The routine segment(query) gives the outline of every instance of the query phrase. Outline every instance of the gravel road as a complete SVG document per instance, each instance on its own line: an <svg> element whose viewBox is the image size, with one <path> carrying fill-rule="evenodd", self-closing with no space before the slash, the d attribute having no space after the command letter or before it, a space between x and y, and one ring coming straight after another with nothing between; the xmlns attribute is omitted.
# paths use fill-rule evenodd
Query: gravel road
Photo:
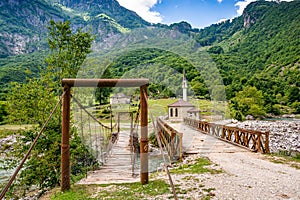
<svg viewBox="0 0 300 200"><path fill-rule="evenodd" d="M215 188L214 194L215 194L214 199L300 199L300 171L287 165L275 163L269 161L265 159L265 156L249 152L243 152L237 153L212 153L207 156L210 160L224 170L225 173L218 174L209 176L204 180L204 184L206 187Z"/></svg>

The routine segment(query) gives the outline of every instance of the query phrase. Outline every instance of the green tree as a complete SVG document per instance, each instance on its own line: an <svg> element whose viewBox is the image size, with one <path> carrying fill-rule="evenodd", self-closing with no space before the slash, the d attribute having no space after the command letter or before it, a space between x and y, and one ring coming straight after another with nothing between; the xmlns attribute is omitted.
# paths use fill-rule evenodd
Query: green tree
<svg viewBox="0 0 300 200"><path fill-rule="evenodd" d="M11 123L19 123L36 124L39 130L58 100L58 97L61 86L61 78L66 77L75 77L81 64L90 51L89 47L91 46L92 38L88 32L83 32L79 30L75 33L71 32L70 22L55 22L51 21L49 29L50 30L49 43L50 47L53 51L46 60L48 63L48 67L45 73L43 73L39 79L31 79L26 83L22 84L18 83L14 83L11 91L8 95L8 110L9 114L8 118ZM43 190L59 185L60 181L60 164L61 124L61 117L60 108L54 114L43 133L34 149L33 149L29 158L20 174L19 180L16 184L16 189L11 193L17 198L32 187L37 187ZM83 160L89 150L82 143L75 129L76 128L72 128L70 142L71 150L71 174L75 175L83 172ZM23 158L24 152L27 151L32 142L37 135L37 131L29 130L22 133L15 148L16 151L12 152L13 162L7 162L8 165L18 160ZM87 154L88 162L95 162L90 158L91 154ZM21 189L25 192L21 193L15 192Z"/></svg>
<svg viewBox="0 0 300 200"><path fill-rule="evenodd" d="M265 101L264 103L263 95L262 91L256 89L258 88L255 87L248 86L244 87L242 91L237 92L235 98L231 99L230 104L231 112L233 117L239 120L243 120L247 115L251 115L255 117L265 116L266 115L266 111L264 105Z"/></svg>
<svg viewBox="0 0 300 200"><path fill-rule="evenodd" d="M6 104L5 102L1 102L0 100L0 124L4 123L4 119L7 115Z"/></svg>
<svg viewBox="0 0 300 200"><path fill-rule="evenodd" d="M55 22L52 20L50 21L49 32L49 36L48 40L49 46L52 51L52 53L45 59L48 64L46 77L49 76L46 81L48 82L52 79L55 83L59 84L54 87L60 87L60 85L62 78L75 78L81 65L86 58L87 54L91 52L90 48L94 37L91 36L90 32L83 32L79 28L76 33L72 33L69 21L61 22Z"/></svg>

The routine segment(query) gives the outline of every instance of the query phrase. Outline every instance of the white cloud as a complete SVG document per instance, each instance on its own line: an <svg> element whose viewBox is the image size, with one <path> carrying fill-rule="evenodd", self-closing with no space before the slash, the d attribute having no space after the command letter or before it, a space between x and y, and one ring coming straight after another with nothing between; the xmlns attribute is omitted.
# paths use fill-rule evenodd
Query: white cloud
<svg viewBox="0 0 300 200"><path fill-rule="evenodd" d="M223 0L216 0L220 3L222 3Z"/></svg>
<svg viewBox="0 0 300 200"><path fill-rule="evenodd" d="M243 12L247 5L251 3L252 2L257 1L255 0L246 0L242 1L239 1L234 5L238 7L237 11L238 15L242 15Z"/></svg>
<svg viewBox="0 0 300 200"><path fill-rule="evenodd" d="M247 5L251 3L251 2L258 1L256 0L242 0L244 1L239 1L234 5L238 7L237 12L238 15L242 15L243 12ZM280 0L283 1L287 1L289 2L294 0ZM279 1L277 0L266 0L269 1Z"/></svg>
<svg viewBox="0 0 300 200"><path fill-rule="evenodd" d="M220 24L228 20L229 19L223 18L225 19L221 19L216 23L219 24Z"/></svg>
<svg viewBox="0 0 300 200"><path fill-rule="evenodd" d="M159 23L162 22L162 17L160 13L155 11L151 11L151 7L152 8L157 4L161 3L163 1L161 0L117 0L120 4L122 6L126 8L135 12L145 20L149 22L155 23Z"/></svg>

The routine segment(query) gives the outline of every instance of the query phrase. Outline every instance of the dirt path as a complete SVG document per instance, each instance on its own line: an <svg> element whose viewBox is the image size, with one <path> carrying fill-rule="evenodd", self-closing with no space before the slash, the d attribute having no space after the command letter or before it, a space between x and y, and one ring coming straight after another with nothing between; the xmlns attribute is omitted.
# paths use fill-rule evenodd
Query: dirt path
<svg viewBox="0 0 300 200"><path fill-rule="evenodd" d="M237 152L233 153L209 153L207 156L212 162L218 165L225 173L209 176L205 179L204 183L206 187L216 188L215 192L215 199L300 199L300 170L295 169L283 164L278 164L265 160L265 156L249 152Z"/></svg>
<svg viewBox="0 0 300 200"><path fill-rule="evenodd" d="M214 168L222 169L224 173L216 174L205 174L195 175L197 179L201 180L201 184L205 185L206 188L212 188L213 199L300 199L300 171L285 164L279 164L271 162L263 155L257 153L253 153L241 148L218 140L211 136L199 133L195 133L194 130L181 124L173 125L184 134L189 137L193 137L193 140L184 144L190 147L185 150L196 152L209 158L214 164ZM177 176L173 177L179 181L182 177ZM191 193L190 197L196 197L196 194Z"/></svg>

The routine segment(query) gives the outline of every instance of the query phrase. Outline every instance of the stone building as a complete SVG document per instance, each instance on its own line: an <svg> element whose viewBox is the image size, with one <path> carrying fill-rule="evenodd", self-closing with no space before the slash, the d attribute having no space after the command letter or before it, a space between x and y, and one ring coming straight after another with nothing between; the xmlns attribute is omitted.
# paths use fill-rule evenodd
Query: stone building
<svg viewBox="0 0 300 200"><path fill-rule="evenodd" d="M181 121L185 118L190 116L188 116L188 111L195 108L195 106L186 101L182 100L179 100L174 103L169 105L168 106L169 120L174 121Z"/></svg>
<svg viewBox="0 0 300 200"><path fill-rule="evenodd" d="M184 118L200 119L200 112L195 106L188 102L187 93L187 83L185 70L184 69L183 74L182 88L183 90L183 99L181 100L176 101L176 102L169 105L168 106L168 116L169 120L174 121L183 121Z"/></svg>
<svg viewBox="0 0 300 200"><path fill-rule="evenodd" d="M111 105L118 104L130 104L131 100L131 97L130 96L126 96L126 95L122 93L118 93L114 95L115 96L110 97L110 103Z"/></svg>

